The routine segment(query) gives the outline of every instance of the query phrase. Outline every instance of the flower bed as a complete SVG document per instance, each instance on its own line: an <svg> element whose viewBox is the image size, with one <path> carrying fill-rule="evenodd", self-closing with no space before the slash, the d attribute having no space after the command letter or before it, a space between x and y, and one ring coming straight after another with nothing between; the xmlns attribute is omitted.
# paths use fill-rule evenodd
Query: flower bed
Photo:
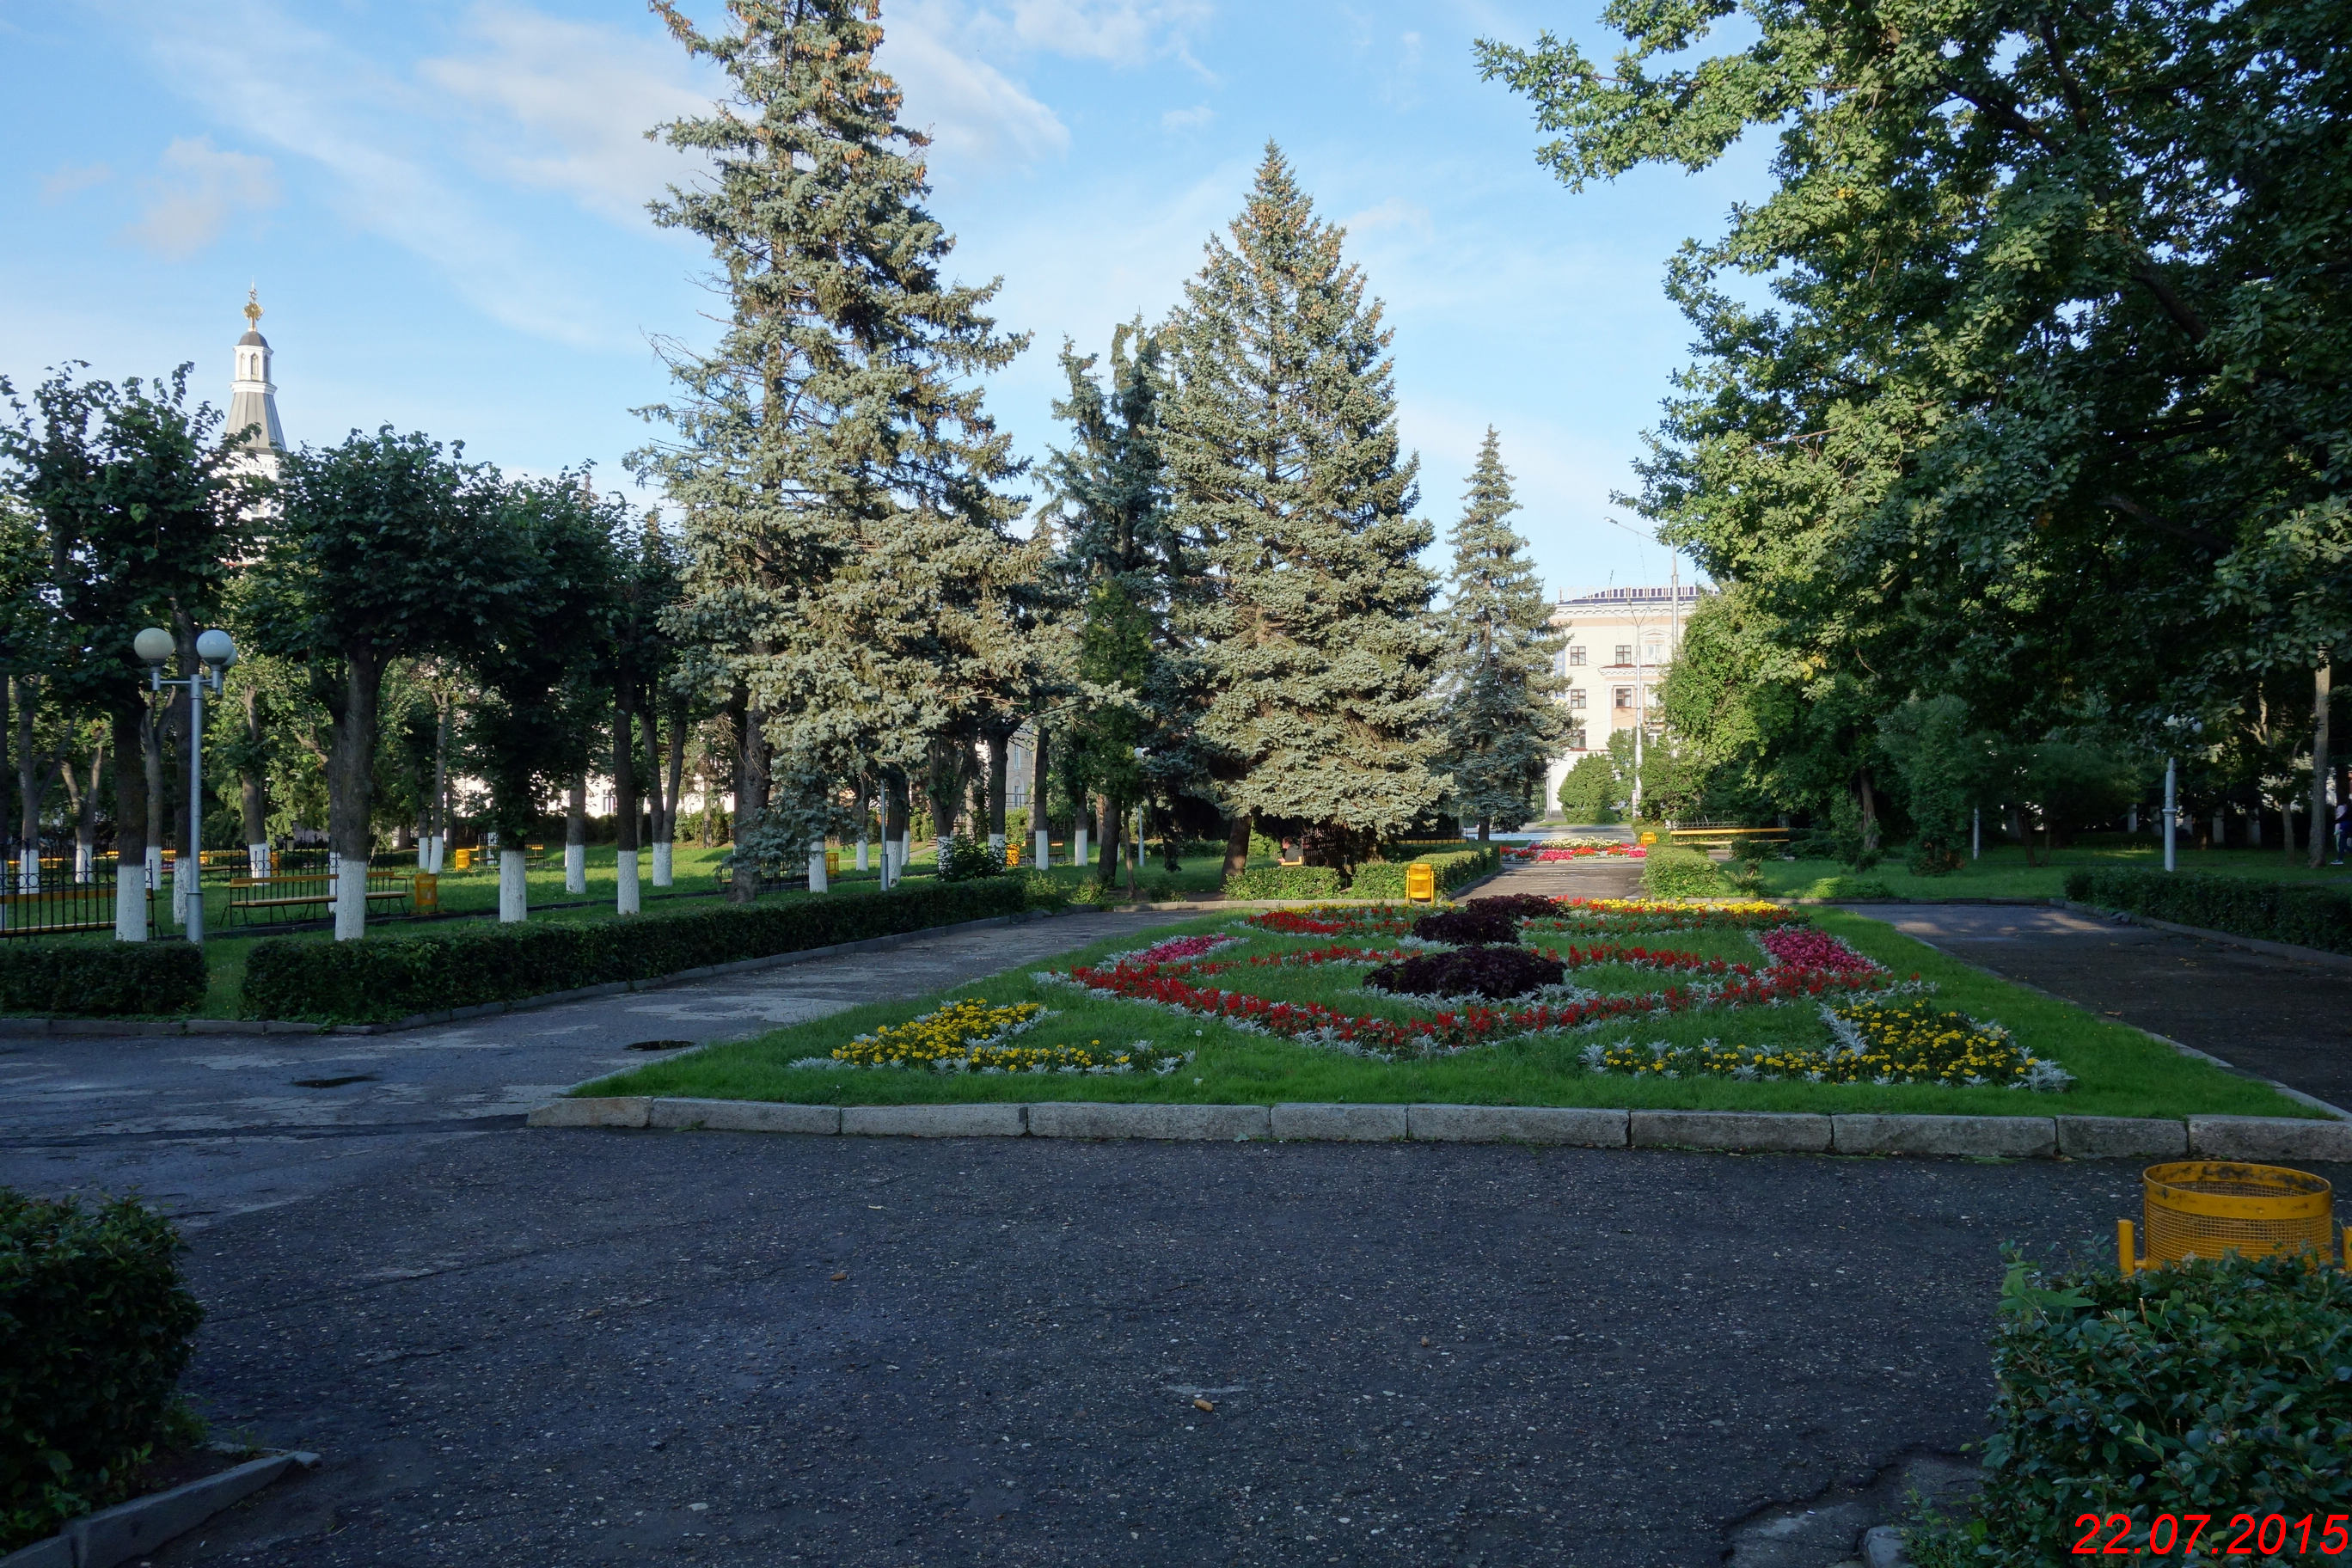
<svg viewBox="0 0 2352 1568"><path fill-rule="evenodd" d="M1366 989L1398 996L1443 998L1449 1003L1467 999L1510 1000L1562 982L1565 965L1559 959L1514 945L1477 945L1444 952L1415 955L1375 968L1366 980Z"/></svg>
<svg viewBox="0 0 2352 1568"><path fill-rule="evenodd" d="M1169 1051L1146 1039L1108 1047L1098 1039L1084 1045L1017 1046L1007 1042L1052 1015L1037 1003L995 1006L978 997L947 1004L916 1019L859 1036L824 1058L803 1058L793 1066L824 1068L923 1068L940 1071L1118 1074L1138 1070L1167 1075L1190 1058L1190 1053Z"/></svg>
<svg viewBox="0 0 2352 1568"><path fill-rule="evenodd" d="M1503 853L1514 861L1523 864L1562 862L1598 857L1612 857L1638 859L1646 857L1643 847L1620 840L1582 837L1570 837L1534 844L1506 847Z"/></svg>
<svg viewBox="0 0 2352 1568"><path fill-rule="evenodd" d="M1403 935L1410 931L1415 914L1409 907L1376 904L1357 908L1337 904L1264 911L1245 917L1242 924L1269 934L1298 936Z"/></svg>
<svg viewBox="0 0 2352 1568"><path fill-rule="evenodd" d="M1777 964L1849 973L1877 973L1882 967L1836 938L1807 926L1760 931L1754 939Z"/></svg>
<svg viewBox="0 0 2352 1568"><path fill-rule="evenodd" d="M1552 919L1537 922L1531 930L1601 931L1617 936L1724 930L1759 930L1804 922L1804 915L1779 905L1761 901L1693 903L1643 900L1554 900L1558 913Z"/></svg>
<svg viewBox="0 0 2352 1568"><path fill-rule="evenodd" d="M1712 1038L1694 1045L1622 1040L1613 1045L1591 1044L1583 1052L1584 1064L1593 1071L1674 1079L1714 1076L1743 1080L2002 1087L2050 1092L2071 1087L2072 1074L2021 1049L2006 1029L1952 1012L1938 1012L1919 999L1823 1005L1821 1015L1835 1038L1824 1047L1725 1046Z"/></svg>

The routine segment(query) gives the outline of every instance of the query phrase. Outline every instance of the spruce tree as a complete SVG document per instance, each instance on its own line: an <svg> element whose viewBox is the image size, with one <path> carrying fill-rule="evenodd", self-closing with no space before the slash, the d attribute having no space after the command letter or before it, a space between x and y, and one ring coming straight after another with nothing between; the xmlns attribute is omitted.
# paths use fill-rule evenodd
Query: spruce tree
<svg viewBox="0 0 2352 1568"><path fill-rule="evenodd" d="M1416 459L1400 456L1388 331L1358 268L1342 260L1343 231L1318 219L1278 149L1269 144L1247 205L1223 239L1215 238L1175 321L1177 384L1164 399L1160 417L1179 529L1211 564L1213 593L1183 617L1199 645L1212 694L1199 727L1203 737L1236 759L1236 775L1225 789L1229 809L1306 831L1310 859L1350 870L1379 838L1399 833L1441 796L1445 776L1430 766L1443 744L1431 689L1437 642L1425 613L1434 584L1415 557L1433 538L1428 523L1414 518Z"/></svg>
<svg viewBox="0 0 2352 1568"><path fill-rule="evenodd" d="M1559 643L1532 564L1524 556L1525 541L1509 526L1510 514L1518 509L1493 427L1488 427L1469 482L1464 513L1447 536L1454 558L1444 618L1447 734L1444 763L1454 775L1448 803L1465 825L1475 822L1482 842L1495 828L1512 830L1540 813L1540 786L1566 731L1550 660Z"/></svg>
<svg viewBox="0 0 2352 1568"><path fill-rule="evenodd" d="M1004 527L1019 505L993 489L1020 469L983 408L976 378L1005 365L1026 340L1001 335L982 310L996 289L950 284L940 272L954 241L926 211L925 135L898 122L899 89L873 65L882 33L870 0L730 1L729 29L705 33L667 0L656 5L680 43L727 73L733 91L710 115L673 121L654 134L709 161L708 178L654 205L656 222L696 233L710 244L729 308L718 343L707 353L670 352L681 402L646 411L673 424L681 439L638 454L639 468L660 475L686 517L684 584L672 626L706 655L712 690L740 692L745 704L736 861L737 895L755 892L761 868L792 863L836 815L835 784L871 769L896 778L922 770L936 743L970 744L1022 660L1014 606L1029 562ZM780 785L772 804L758 796L771 777Z"/></svg>

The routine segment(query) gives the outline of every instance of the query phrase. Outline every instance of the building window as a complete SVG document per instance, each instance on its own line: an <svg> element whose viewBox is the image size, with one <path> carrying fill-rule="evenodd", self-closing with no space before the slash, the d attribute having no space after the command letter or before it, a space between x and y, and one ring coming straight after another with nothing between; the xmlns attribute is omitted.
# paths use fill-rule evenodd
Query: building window
<svg viewBox="0 0 2352 1568"><path fill-rule="evenodd" d="M1633 696L1634 689L1630 686L1620 686L1613 689L1613 705L1616 710L1630 710L1634 707Z"/></svg>
<svg viewBox="0 0 2352 1568"><path fill-rule="evenodd" d="M1587 732L1580 724L1570 728L1567 734L1567 745L1570 750L1580 752L1588 750Z"/></svg>
<svg viewBox="0 0 2352 1568"><path fill-rule="evenodd" d="M1615 645L1613 662L1619 666L1625 666L1633 663L1632 645Z"/></svg>
<svg viewBox="0 0 2352 1568"><path fill-rule="evenodd" d="M1581 646L1572 646L1567 649L1567 664L1572 667L1580 667L1586 664L1586 649Z"/></svg>
<svg viewBox="0 0 2352 1568"><path fill-rule="evenodd" d="M1645 643L1645 661L1654 665L1661 663L1663 655L1663 647L1660 642L1653 640Z"/></svg>
<svg viewBox="0 0 2352 1568"><path fill-rule="evenodd" d="M1567 694L1567 701L1569 708L1576 710L1584 709L1587 705L1587 693L1582 688L1571 688Z"/></svg>

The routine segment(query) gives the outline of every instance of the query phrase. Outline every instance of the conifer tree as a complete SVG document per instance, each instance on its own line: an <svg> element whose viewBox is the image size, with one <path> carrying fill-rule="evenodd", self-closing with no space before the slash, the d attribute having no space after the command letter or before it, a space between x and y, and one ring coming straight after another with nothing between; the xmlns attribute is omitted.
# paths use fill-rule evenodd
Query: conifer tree
<svg viewBox="0 0 2352 1568"><path fill-rule="evenodd" d="M1433 538L1429 524L1413 517L1417 460L1399 454L1389 332L1358 268L1341 259L1342 230L1318 219L1278 149L1269 144L1246 207L1209 251L1175 321L1177 384L1162 402L1161 421L1179 529L1211 564L1213 594L1184 615L1206 668L1212 695L1200 726L1203 737L1237 759L1237 775L1226 789L1228 808L1306 830L1308 858L1350 871L1379 837L1398 833L1441 795L1445 778L1430 765L1443 743L1430 687L1437 642L1425 615L1433 583L1415 557Z"/></svg>
<svg viewBox="0 0 2352 1568"><path fill-rule="evenodd" d="M1566 726L1555 698L1561 686L1549 663L1559 642L1522 538L1510 527L1509 515L1518 509L1493 427L1488 427L1471 477L1463 515L1448 535L1454 557L1444 620L1447 731L1444 763L1454 776L1448 802L1465 825L1475 822L1482 842L1496 829L1515 829L1542 810L1537 801L1551 758L1562 742Z"/></svg>
<svg viewBox="0 0 2352 1568"><path fill-rule="evenodd" d="M656 223L698 234L711 245L730 307L719 342L708 353L670 353L681 402L646 412L671 422L681 439L638 454L638 468L659 475L687 516L683 590L671 624L709 656L713 690L740 693L745 705L735 872L738 897L755 893L762 869L791 862L836 814L834 785L863 773L919 771L938 740L968 745L1021 656L1013 605L1028 564L1004 527L1020 504L992 488L1020 468L985 413L975 378L1006 364L1026 340L1001 335L982 310L996 289L950 284L940 272L954 241L926 211L925 135L898 122L899 90L873 63L882 32L871 0L730 1L728 30L705 32L665 0L656 5L678 41L727 73L733 92L710 115L673 121L654 134L709 160L709 178L653 205ZM773 803L756 796L771 777L783 786Z"/></svg>

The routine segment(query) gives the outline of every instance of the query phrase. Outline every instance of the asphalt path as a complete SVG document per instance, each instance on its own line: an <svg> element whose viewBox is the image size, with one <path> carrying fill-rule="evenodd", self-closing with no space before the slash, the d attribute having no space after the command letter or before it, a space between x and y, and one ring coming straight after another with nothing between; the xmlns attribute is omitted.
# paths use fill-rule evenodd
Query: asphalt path
<svg viewBox="0 0 2352 1568"><path fill-rule="evenodd" d="M1957 905L1856 905L1853 909L1966 961L2215 1056L2245 1073L2287 1085L2338 1108L2352 1108L2352 967L2287 958L2050 906Z"/></svg>

